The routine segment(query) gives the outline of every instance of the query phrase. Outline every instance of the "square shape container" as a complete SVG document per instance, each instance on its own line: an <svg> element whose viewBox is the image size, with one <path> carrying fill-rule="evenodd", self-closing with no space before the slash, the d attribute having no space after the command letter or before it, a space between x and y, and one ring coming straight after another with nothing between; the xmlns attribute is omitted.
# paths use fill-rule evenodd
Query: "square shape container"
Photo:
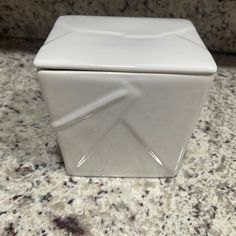
<svg viewBox="0 0 236 236"><path fill-rule="evenodd" d="M143 18L127 17L62 16L56 22L46 41L39 51L34 61L40 85L62 153L68 175L80 176L108 176L131 177L166 177L175 176L179 168L188 141L192 133L210 84L216 71L216 65L211 55L204 45L192 23L188 20L176 19Z"/></svg>

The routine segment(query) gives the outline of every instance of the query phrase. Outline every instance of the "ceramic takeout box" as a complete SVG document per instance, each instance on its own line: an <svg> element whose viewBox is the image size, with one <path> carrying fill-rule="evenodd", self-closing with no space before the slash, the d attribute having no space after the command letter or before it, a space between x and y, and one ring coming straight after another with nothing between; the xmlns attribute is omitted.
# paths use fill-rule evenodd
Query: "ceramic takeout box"
<svg viewBox="0 0 236 236"><path fill-rule="evenodd" d="M187 145L212 80L216 71L215 62L203 43L193 25L190 21L179 19L140 18L118 17L65 16L61 16L56 22L46 41L39 51L34 62L38 70L37 74L41 88L63 156L68 175L86 176L156 177L175 176L180 166Z"/></svg>

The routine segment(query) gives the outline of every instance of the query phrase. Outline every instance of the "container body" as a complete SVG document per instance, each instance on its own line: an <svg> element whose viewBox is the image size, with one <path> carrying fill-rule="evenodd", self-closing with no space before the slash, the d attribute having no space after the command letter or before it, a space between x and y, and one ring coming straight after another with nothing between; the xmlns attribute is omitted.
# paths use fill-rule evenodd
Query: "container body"
<svg viewBox="0 0 236 236"><path fill-rule="evenodd" d="M105 176L128 177L168 177L175 176L180 166L187 143L192 133L208 90L214 75L197 75L134 73L92 71L54 70L38 70L38 77L41 88L63 156L66 168L68 174L76 176Z"/></svg>

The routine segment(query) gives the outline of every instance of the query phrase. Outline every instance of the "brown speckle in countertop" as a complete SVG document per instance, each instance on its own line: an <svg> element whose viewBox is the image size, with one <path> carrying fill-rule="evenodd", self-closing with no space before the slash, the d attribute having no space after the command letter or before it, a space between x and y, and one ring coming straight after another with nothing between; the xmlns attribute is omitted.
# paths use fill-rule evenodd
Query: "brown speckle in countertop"
<svg viewBox="0 0 236 236"><path fill-rule="evenodd" d="M66 232L71 233L75 236L77 236L84 235L84 231L80 226L77 219L76 219L72 217L68 217L60 218L62 217L58 217L54 219L53 222L59 229L64 229Z"/></svg>

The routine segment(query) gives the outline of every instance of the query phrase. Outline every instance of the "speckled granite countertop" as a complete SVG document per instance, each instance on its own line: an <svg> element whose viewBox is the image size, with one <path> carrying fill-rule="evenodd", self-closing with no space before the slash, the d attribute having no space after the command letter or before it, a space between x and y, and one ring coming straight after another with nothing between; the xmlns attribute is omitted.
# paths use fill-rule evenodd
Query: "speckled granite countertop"
<svg viewBox="0 0 236 236"><path fill-rule="evenodd" d="M55 138L55 134L50 126L48 117L36 78L36 71L32 64L32 60L41 42L32 42L12 39L0 41L0 177L0 235L128 235L228 235L236 235L236 135L236 56L215 56L219 66L217 76L211 89L195 131L188 146L186 155L177 178L155 179L97 178L72 178L66 175L64 167Z"/></svg>
<svg viewBox="0 0 236 236"><path fill-rule="evenodd" d="M65 0L61 1L55 0L22 0L18 1L0 0L0 36L33 38L46 38L46 37L58 16L63 15L99 15L122 16L162 17L181 18L189 19L193 22L205 44L212 50L219 52L236 52L236 0L200 0L196 1L184 0L178 0L178 4L172 0L118 0L114 1L108 0L85 0L81 1L75 0Z"/></svg>

